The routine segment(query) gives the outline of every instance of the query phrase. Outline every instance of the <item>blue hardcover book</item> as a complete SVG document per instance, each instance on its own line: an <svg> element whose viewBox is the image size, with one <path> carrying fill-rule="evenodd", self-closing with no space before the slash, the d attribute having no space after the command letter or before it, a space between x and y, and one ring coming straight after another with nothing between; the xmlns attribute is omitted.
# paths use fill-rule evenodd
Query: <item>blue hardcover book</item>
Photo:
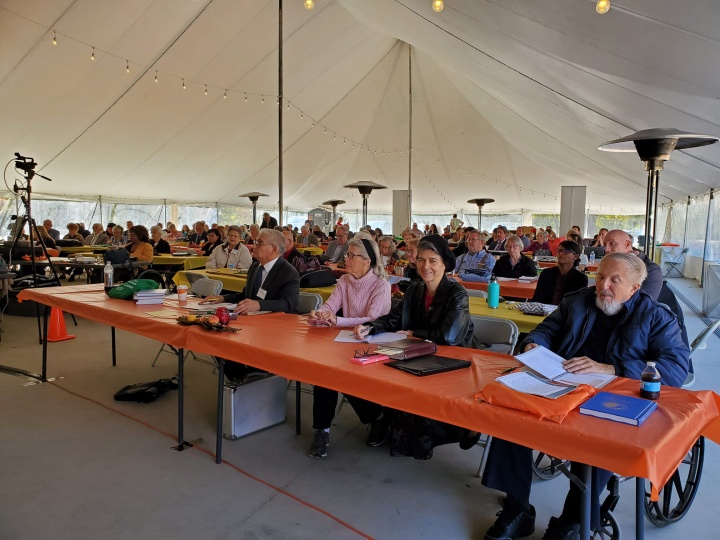
<svg viewBox="0 0 720 540"><path fill-rule="evenodd" d="M616 394L608 392L600 392L580 406L580 413L583 414L611 420L636 426L640 426L650 415L657 407L657 402L640 398Z"/></svg>

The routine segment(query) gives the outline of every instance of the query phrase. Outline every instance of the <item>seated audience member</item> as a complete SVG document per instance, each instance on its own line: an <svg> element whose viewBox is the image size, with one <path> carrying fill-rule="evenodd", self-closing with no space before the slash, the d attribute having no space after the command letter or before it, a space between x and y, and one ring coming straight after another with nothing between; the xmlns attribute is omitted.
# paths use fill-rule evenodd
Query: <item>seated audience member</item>
<svg viewBox="0 0 720 540"><path fill-rule="evenodd" d="M605 254L614 253L626 253L635 254L642 261L646 268L647 273L647 277L642 284L641 289L649 295L653 300L657 300L663 285L663 278L662 271L659 265L648 258L643 252L635 251L632 246L632 237L624 231L620 230L613 230L605 234L603 241Z"/></svg>
<svg viewBox="0 0 720 540"><path fill-rule="evenodd" d="M367 322L355 327L354 334L360 340L370 335L385 332L402 332L416 338L432 341L439 345L473 346L473 326L469 312L469 301L466 289L460 284L447 279L446 274L455 267L455 258L446 241L438 235L432 234L423 238L418 245L417 266L421 281L415 281L408 288L402 301L387 314L371 322ZM371 446L380 446L389 436L392 456L411 456L417 459L431 459L434 446L456 442L464 449L470 449L477 441L480 435L445 423L386 408L378 419L373 422L367 444Z"/></svg>
<svg viewBox="0 0 720 540"><path fill-rule="evenodd" d="M581 236L581 230L579 226L575 225L574 224L571 228L571 230L572 232ZM582 245L581 243L580 245Z"/></svg>
<svg viewBox="0 0 720 540"><path fill-rule="evenodd" d="M249 231L245 241L245 245L254 245L255 242L259 235L260 229L259 225L254 224L249 225Z"/></svg>
<svg viewBox="0 0 720 540"><path fill-rule="evenodd" d="M559 305L563 297L567 294L588 287L588 277L573 267L578 258L582 248L574 242L567 240L560 244L557 257L557 266L544 269L540 274L537 285L532 301L547 304Z"/></svg>
<svg viewBox="0 0 720 540"><path fill-rule="evenodd" d="M75 223L67 223L68 234L63 237L64 240L70 239L68 240L76 240L82 244L85 238L79 233L79 226Z"/></svg>
<svg viewBox="0 0 720 540"><path fill-rule="evenodd" d="M222 236L217 228L209 230L207 234L208 239L203 245L200 251L200 255L205 256L209 256L215 248L222 245L223 241Z"/></svg>
<svg viewBox="0 0 720 540"><path fill-rule="evenodd" d="M83 237L84 238L88 237L91 233L85 228L85 224L81 222L77 224L78 226L78 231Z"/></svg>
<svg viewBox="0 0 720 540"><path fill-rule="evenodd" d="M422 236L422 232L419 228L417 223L413 223L411 230L413 234L416 238L418 238Z"/></svg>
<svg viewBox="0 0 720 540"><path fill-rule="evenodd" d="M437 225L433 223L434 224L430 224L428 234L440 235L438 234L440 234L438 230Z"/></svg>
<svg viewBox="0 0 720 540"><path fill-rule="evenodd" d="M241 240L244 244L249 234L248 232L248 228L244 225L240 225L239 227L241 236Z"/></svg>
<svg viewBox="0 0 720 540"><path fill-rule="evenodd" d="M108 239L111 239L113 235L113 229L116 225L115 223L109 222L106 228L105 233L108 237Z"/></svg>
<svg viewBox="0 0 720 540"><path fill-rule="evenodd" d="M56 241L60 239L60 235L59 231L53 228L53 224L52 220L48 219L47 219L43 221L43 225L51 238Z"/></svg>
<svg viewBox="0 0 720 540"><path fill-rule="evenodd" d="M315 234L320 241L324 241L328 240L328 236L323 232L319 225L314 225L312 231L313 229L313 234Z"/></svg>
<svg viewBox="0 0 720 540"><path fill-rule="evenodd" d="M503 255L497 261L494 268L494 274L499 277L514 278L518 278L522 276L532 277L537 276L537 270L534 261L528 257L522 254L523 245L521 240L516 236L513 235L508 238L505 243L507 254Z"/></svg>
<svg viewBox="0 0 720 540"><path fill-rule="evenodd" d="M182 226L182 231L181 229L183 241L184 240L189 241L189 238L192 232L187 224L186 224Z"/></svg>
<svg viewBox="0 0 720 540"><path fill-rule="evenodd" d="M605 228L601 228L598 233L594 239L593 244L592 242L591 247L604 247L605 245L605 238L609 230Z"/></svg>
<svg viewBox="0 0 720 540"><path fill-rule="evenodd" d="M575 242L581 248L581 252L579 256L575 263L575 266L579 271L584 272L587 268L589 260L587 255L583 251L583 240L581 236L573 231L575 229L571 229L568 233L566 239Z"/></svg>
<svg viewBox="0 0 720 540"><path fill-rule="evenodd" d="M171 254L171 251L169 243L166 240L162 239L162 228L158 225L151 227L150 232L151 238L149 243L153 246L153 251L154 255L165 254Z"/></svg>
<svg viewBox="0 0 720 540"><path fill-rule="evenodd" d="M130 259L138 261L151 263L153 258L153 246L150 244L148 230L142 225L132 226L128 234L128 242L125 247L130 255ZM146 266L139 267L142 269L148 268Z"/></svg>
<svg viewBox="0 0 720 540"><path fill-rule="evenodd" d="M131 221L126 221L126 227L124 233L127 238L129 235L129 229L133 227L134 225L135 224Z"/></svg>
<svg viewBox="0 0 720 540"><path fill-rule="evenodd" d="M206 269L226 268L247 269L252 265L252 257L247 247L240 242L240 234L239 227L231 226L228 232L226 243L216 247L212 250L206 263Z"/></svg>
<svg viewBox="0 0 720 540"><path fill-rule="evenodd" d="M528 250L535 254L549 256L551 252L551 248L547 241L547 234L543 229L539 229L536 234L536 239L529 244ZM544 252L539 254L538 251Z"/></svg>
<svg viewBox="0 0 720 540"><path fill-rule="evenodd" d="M44 225L39 227L38 225L37 230L40 236L39 240L44 244L46 248L56 249L56 242L48 232Z"/></svg>
<svg viewBox="0 0 720 540"><path fill-rule="evenodd" d="M219 225L218 227L214 227L219 234L220 240L221 242L225 242L227 238L227 229L225 226ZM241 236L241 242L243 242L242 237L242 233ZM209 231L208 229L208 233L209 235Z"/></svg>
<svg viewBox="0 0 720 540"><path fill-rule="evenodd" d="M105 232L103 226L99 223L94 223L92 227L93 232L84 239L83 244L89 246L109 244L109 238Z"/></svg>
<svg viewBox="0 0 720 540"><path fill-rule="evenodd" d="M481 282L488 282L493 272L496 262L493 255L484 250L484 243L478 230L474 230L467 234L465 240L468 251L457 258L454 271L462 279L466 281Z"/></svg>
<svg viewBox="0 0 720 540"><path fill-rule="evenodd" d="M295 247L294 237L291 231L286 230L282 232L285 241L283 255L282 255L286 260L292 264L294 264L295 259L299 257L301 261L305 261L305 256L297 249Z"/></svg>
<svg viewBox="0 0 720 540"><path fill-rule="evenodd" d="M508 236L508 231L506 227L501 225L502 226L498 226L494 233L496 239L494 243L487 248L492 251L507 251L506 244ZM524 249L524 243L521 250ZM522 244L522 241L519 242Z"/></svg>
<svg viewBox="0 0 720 540"><path fill-rule="evenodd" d="M413 239L413 235L411 230L410 229L406 229L402 232L401 237L402 235L402 241L397 245L397 249L399 250L403 250L404 252L404 248L409 240Z"/></svg>
<svg viewBox="0 0 720 540"><path fill-rule="evenodd" d="M169 241L177 241L183 239L183 233L177 229L176 225L171 222L169 222L167 226L167 230L166 239Z"/></svg>
<svg viewBox="0 0 720 540"><path fill-rule="evenodd" d="M303 245L308 246L312 246L319 247L319 238L314 234L310 232L310 228L306 225L303 225L300 230L300 234L298 237L297 242Z"/></svg>
<svg viewBox="0 0 720 540"><path fill-rule="evenodd" d="M566 359L562 366L571 373L604 373L639 379L647 361L656 361L664 385L680 387L686 379L689 363L689 350L682 340L676 316L664 305L656 302L640 289L647 272L642 261L631 253L611 253L601 260L597 275L597 285L565 296L557 310L531 331L521 345L524 352L541 344ZM532 449L494 438L491 445L482 484L508 494L495 523L486 533L486 540L519 538L531 535L534 531L535 509L529 502L532 479ZM548 540L575 539L579 530L581 495L579 488L572 482L560 517L552 517L543 539ZM591 529L599 527L599 497L611 475L609 471L593 469L591 507ZM571 472L579 476L578 464L572 463Z"/></svg>
<svg viewBox="0 0 720 540"><path fill-rule="evenodd" d="M326 254L328 261L334 263L342 260L348 248L348 230L343 226L336 227L336 239L330 242L327 249Z"/></svg>
<svg viewBox="0 0 720 540"><path fill-rule="evenodd" d="M445 226L443 229L443 235L442 233L443 238L444 238L449 241L452 239L453 235L454 234L450 231L450 227L449 226Z"/></svg>
<svg viewBox="0 0 720 540"><path fill-rule="evenodd" d="M351 328L363 323L374 320L389 313L391 305L390 285L381 262L377 244L371 240L354 238L348 242L348 249L345 255L347 273L338 280L336 288L326 302L317 310L310 313L310 320L322 321L332 327ZM330 426L334 417L339 392L315 385L313 391L313 427L315 431L313 441L308 453L310 457L321 458L326 456L329 443ZM371 424L377 420L383 412L382 406L350 395L344 394L363 424ZM342 315L336 315L341 309ZM368 439L369 444L373 441Z"/></svg>
<svg viewBox="0 0 720 540"><path fill-rule="evenodd" d="M401 259L395 248L395 244L393 238L389 236L382 236L378 242L381 259L381 263L385 268L388 264L392 264Z"/></svg>
<svg viewBox="0 0 720 540"><path fill-rule="evenodd" d="M188 247L199 248L207 239L207 234L205 230L205 225L203 221L199 221L194 224L194 232L190 234L188 239L190 243Z"/></svg>
<svg viewBox="0 0 720 540"><path fill-rule="evenodd" d="M123 233L123 228L119 225L115 225L112 231L112 235L110 238L109 244L113 246L124 246L127 242L127 237Z"/></svg>
<svg viewBox="0 0 720 540"><path fill-rule="evenodd" d="M285 245L285 239L281 232L266 228L258 234L253 254L255 258L248 271L246 285L241 293L229 293L222 296L209 296L202 303L210 304L223 302L236 303L235 313L241 315L261 311L296 313L299 300L299 274L291 264L281 256ZM242 380L250 374L263 371L237 362L225 361L225 375L232 380ZM228 237L236 235L239 243L239 228L231 225ZM221 249L217 248L213 253Z"/></svg>
<svg viewBox="0 0 720 540"><path fill-rule="evenodd" d="M465 229L463 235L460 239L459 243L455 247L453 250L453 254L454 254L456 258L461 255L467 252L468 248L466 239L470 233L476 230L476 229L470 226Z"/></svg>
<svg viewBox="0 0 720 540"><path fill-rule="evenodd" d="M524 245L523 251L527 251L529 247L530 243L530 238L524 235L524 228L521 226L517 228L516 232L516 236L521 239L522 243L523 241L523 247Z"/></svg>
<svg viewBox="0 0 720 540"><path fill-rule="evenodd" d="M414 238L407 242L405 253L406 253L408 264L405 269L403 276L409 279L411 281L403 281L398 284L401 292L405 292L410 285L412 281L421 280L417 270L417 250L420 239Z"/></svg>

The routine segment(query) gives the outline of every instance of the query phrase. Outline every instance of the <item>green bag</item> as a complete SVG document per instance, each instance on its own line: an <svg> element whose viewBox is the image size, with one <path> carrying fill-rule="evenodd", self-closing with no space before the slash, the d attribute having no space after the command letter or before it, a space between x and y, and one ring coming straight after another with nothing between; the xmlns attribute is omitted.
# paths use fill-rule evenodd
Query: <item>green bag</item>
<svg viewBox="0 0 720 540"><path fill-rule="evenodd" d="M134 293L143 290L156 289L159 287L159 283L153 280L147 279L133 279L135 280L130 280L116 287L114 287L109 291L107 293L109 297L119 299L132 299Z"/></svg>

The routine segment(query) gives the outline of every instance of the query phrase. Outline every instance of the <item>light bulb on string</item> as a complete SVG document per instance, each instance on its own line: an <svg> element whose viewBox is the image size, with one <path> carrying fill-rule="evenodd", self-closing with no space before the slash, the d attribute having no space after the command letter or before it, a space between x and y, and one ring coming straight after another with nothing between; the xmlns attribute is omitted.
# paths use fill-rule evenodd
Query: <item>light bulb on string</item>
<svg viewBox="0 0 720 540"><path fill-rule="evenodd" d="M315 5L314 0L304 0L304 6L306 10L310 11L314 9Z"/></svg>
<svg viewBox="0 0 720 540"><path fill-rule="evenodd" d="M300 118L303 119L304 119L304 114L301 110Z"/></svg>
<svg viewBox="0 0 720 540"><path fill-rule="evenodd" d="M126 73L130 74L129 62L130 61L126 60Z"/></svg>
<svg viewBox="0 0 720 540"><path fill-rule="evenodd" d="M291 109L290 108L290 104L288 100L287 105L287 110Z"/></svg>
<svg viewBox="0 0 720 540"><path fill-rule="evenodd" d="M95 55L94 53L95 49L96 48L92 47L91 58L90 56L91 61L94 61L95 59Z"/></svg>
<svg viewBox="0 0 720 540"><path fill-rule="evenodd" d="M158 83L158 74L157 70L155 70L155 74L154 81L156 83Z"/></svg>
<svg viewBox="0 0 720 540"><path fill-rule="evenodd" d="M610 0L598 0L596 4L596 12L599 14L604 14L608 12L610 8Z"/></svg>
<svg viewBox="0 0 720 540"><path fill-rule="evenodd" d="M224 99L227 99L227 89L225 89L224 95Z"/></svg>
<svg viewBox="0 0 720 540"><path fill-rule="evenodd" d="M57 45L57 35L56 31L52 31L54 32L54 34L52 42L53 45Z"/></svg>
<svg viewBox="0 0 720 540"><path fill-rule="evenodd" d="M435 12L439 13L440 12L444 9L444 0L433 0L432 3L432 8Z"/></svg>
<svg viewBox="0 0 720 540"><path fill-rule="evenodd" d="M204 94L206 97L208 94L208 90L207 85L205 85L205 89Z"/></svg>
<svg viewBox="0 0 720 540"><path fill-rule="evenodd" d="M244 100L246 104L248 101L247 93L245 91Z"/></svg>
<svg viewBox="0 0 720 540"><path fill-rule="evenodd" d="M183 78L182 81L182 87L184 91L186 88L185 82Z"/></svg>
<svg viewBox="0 0 720 540"><path fill-rule="evenodd" d="M261 98L261 104L264 104L264 94Z"/></svg>

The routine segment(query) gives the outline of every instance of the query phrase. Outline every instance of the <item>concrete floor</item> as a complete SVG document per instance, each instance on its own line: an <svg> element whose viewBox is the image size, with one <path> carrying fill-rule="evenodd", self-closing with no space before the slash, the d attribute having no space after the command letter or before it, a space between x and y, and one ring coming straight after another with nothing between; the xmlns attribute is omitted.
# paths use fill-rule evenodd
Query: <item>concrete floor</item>
<svg viewBox="0 0 720 540"><path fill-rule="evenodd" d="M59 379L44 385L30 385L22 378L0 374L0 540L123 539L139 537L151 539L309 539L313 538L452 539L482 538L498 510L498 493L482 487L475 473L482 453L479 447L463 452L455 445L439 447L432 460L421 462L406 458L389 458L387 447L367 448L364 443L366 433L349 406L343 408L332 431L329 457L318 461L305 456L311 440L311 394L303 395L303 435L295 436L294 390L287 393L287 423L223 445L225 463L217 466L208 451L214 449L215 376L208 364L187 360L185 437L197 446L181 453L172 450L176 429L176 397L170 392L151 404L117 403L111 397L123 385L175 375L175 357L164 354L156 368L149 367L160 343L118 331L118 367L110 367L109 328L82 319L75 328L67 315L68 330L78 338L50 345L50 375ZM660 530L647 522L648 539L720 538L715 515L720 486L720 453L716 444L708 442L700 491L688 515L680 522ZM34 319L5 316L0 353L0 363L39 372L41 356ZM534 482L532 500L538 515L535 539L541 538L549 517L559 512L567 489L566 479ZM707 349L693 356L698 380L695 389L719 389L720 373L717 361L718 337L712 336ZM626 538L634 537L633 482L626 482L616 514ZM702 291L695 281L676 279L670 283L694 304L700 306ZM685 311L691 339L700 331L704 322L689 309Z"/></svg>

